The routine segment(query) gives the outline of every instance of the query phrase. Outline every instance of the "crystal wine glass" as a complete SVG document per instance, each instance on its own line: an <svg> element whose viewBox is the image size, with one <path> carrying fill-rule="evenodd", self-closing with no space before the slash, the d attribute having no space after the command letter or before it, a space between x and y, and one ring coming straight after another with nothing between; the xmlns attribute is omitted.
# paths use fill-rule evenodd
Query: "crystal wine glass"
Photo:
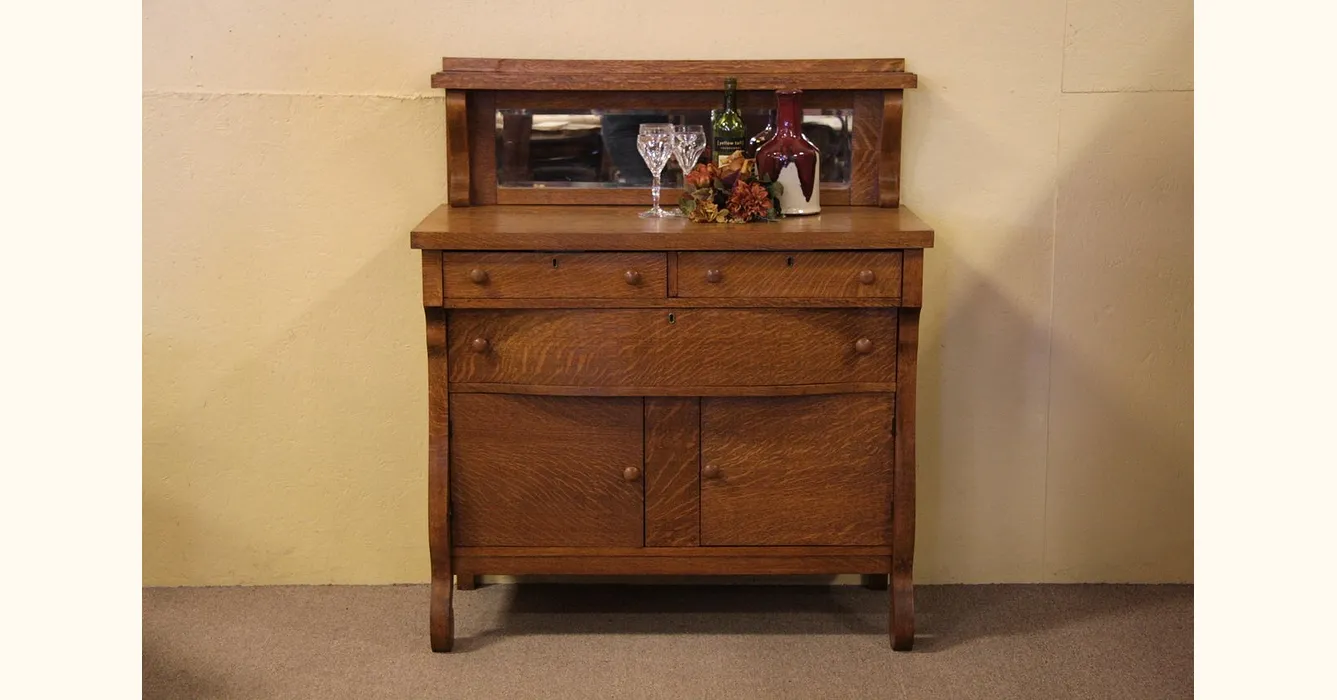
<svg viewBox="0 0 1337 700"><path fill-rule="evenodd" d="M651 192L653 203L651 209L639 214L640 218L663 218L672 217L671 213L661 208L659 204L661 188L661 175L673 149L673 132L671 124L641 124L637 139L637 149L653 176Z"/></svg>
<svg viewBox="0 0 1337 700"><path fill-rule="evenodd" d="M673 126L673 155L682 173L684 189L686 186L686 177L696 165L697 161L706 145L704 127L700 125Z"/></svg>

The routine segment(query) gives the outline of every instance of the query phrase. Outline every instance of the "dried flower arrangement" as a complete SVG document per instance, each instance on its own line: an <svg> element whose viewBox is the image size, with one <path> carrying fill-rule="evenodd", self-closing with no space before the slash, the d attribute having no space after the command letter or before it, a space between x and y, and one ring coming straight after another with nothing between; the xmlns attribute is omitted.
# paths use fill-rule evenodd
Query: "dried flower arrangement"
<svg viewBox="0 0 1337 700"><path fill-rule="evenodd" d="M782 218L778 205L782 184L757 177L755 161L744 157L741 151L735 153L721 165L701 164L694 167L685 177L685 192L680 199L679 209L692 221L706 223L745 223L759 221L770 221Z"/></svg>

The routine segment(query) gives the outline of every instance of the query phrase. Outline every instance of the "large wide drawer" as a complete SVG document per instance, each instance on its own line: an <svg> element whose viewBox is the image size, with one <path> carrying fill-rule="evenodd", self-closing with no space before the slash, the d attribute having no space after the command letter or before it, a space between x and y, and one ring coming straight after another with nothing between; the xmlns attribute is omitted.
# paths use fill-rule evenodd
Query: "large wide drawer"
<svg viewBox="0 0 1337 700"><path fill-rule="evenodd" d="M526 310L455 310L448 319L450 383L491 383L583 387L702 387L894 382L896 361L896 309L719 309L695 308L688 309Z"/></svg>
<svg viewBox="0 0 1337 700"><path fill-rule="evenodd" d="M448 253L443 254L444 297L457 299L644 298L664 298L667 293L667 259L664 253L538 253L506 252L498 253Z"/></svg>
<svg viewBox="0 0 1337 700"><path fill-rule="evenodd" d="M678 296L719 298L736 297L765 298L900 298L903 255L898 251L858 252L684 252L678 256Z"/></svg>

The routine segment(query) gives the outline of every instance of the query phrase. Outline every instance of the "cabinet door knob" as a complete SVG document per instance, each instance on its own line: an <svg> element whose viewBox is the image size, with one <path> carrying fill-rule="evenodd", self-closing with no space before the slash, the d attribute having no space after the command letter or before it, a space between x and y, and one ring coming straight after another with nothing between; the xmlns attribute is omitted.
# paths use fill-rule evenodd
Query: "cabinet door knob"
<svg viewBox="0 0 1337 700"><path fill-rule="evenodd" d="M871 270L862 270L858 276L859 282L866 285L872 284L876 278L875 273Z"/></svg>
<svg viewBox="0 0 1337 700"><path fill-rule="evenodd" d="M624 276L628 285L637 285L641 284L642 276L640 272L633 270L628 270Z"/></svg>
<svg viewBox="0 0 1337 700"><path fill-rule="evenodd" d="M869 354L873 349L873 342L867 338L860 338L855 342L854 347L856 351L861 354Z"/></svg>
<svg viewBox="0 0 1337 700"><path fill-rule="evenodd" d="M624 480L629 482L636 481L640 476L641 472L639 468L633 466L625 468L622 475Z"/></svg>
<svg viewBox="0 0 1337 700"><path fill-rule="evenodd" d="M716 478L720 475L720 470L718 466L713 464L709 464L704 467L702 471L703 476L711 479Z"/></svg>
<svg viewBox="0 0 1337 700"><path fill-rule="evenodd" d="M471 349L476 353L483 353L489 351L490 344L488 340L483 338L475 338L471 343Z"/></svg>
<svg viewBox="0 0 1337 700"><path fill-rule="evenodd" d="M720 282L722 278L722 272L718 269L710 269L706 271L705 277L708 283L716 283Z"/></svg>
<svg viewBox="0 0 1337 700"><path fill-rule="evenodd" d="M489 278L488 273L482 269L475 268L470 271L469 277L472 282L476 284L483 284L487 282Z"/></svg>

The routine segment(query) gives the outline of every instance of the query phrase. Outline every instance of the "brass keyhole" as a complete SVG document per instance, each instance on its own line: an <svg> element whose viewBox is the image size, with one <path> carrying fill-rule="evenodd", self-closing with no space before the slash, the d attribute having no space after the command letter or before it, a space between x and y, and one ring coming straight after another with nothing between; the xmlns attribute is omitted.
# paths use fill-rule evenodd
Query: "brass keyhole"
<svg viewBox="0 0 1337 700"><path fill-rule="evenodd" d="M788 256L790 257L787 257L787 267L793 268L794 264L794 259L792 256Z"/></svg>
<svg viewBox="0 0 1337 700"><path fill-rule="evenodd" d="M669 313L667 317L670 324L675 324L676 322L676 318L674 313Z"/></svg>
<svg viewBox="0 0 1337 700"><path fill-rule="evenodd" d="M558 262L557 258L553 257L551 263L552 261L552 265L553 269L558 267Z"/></svg>

